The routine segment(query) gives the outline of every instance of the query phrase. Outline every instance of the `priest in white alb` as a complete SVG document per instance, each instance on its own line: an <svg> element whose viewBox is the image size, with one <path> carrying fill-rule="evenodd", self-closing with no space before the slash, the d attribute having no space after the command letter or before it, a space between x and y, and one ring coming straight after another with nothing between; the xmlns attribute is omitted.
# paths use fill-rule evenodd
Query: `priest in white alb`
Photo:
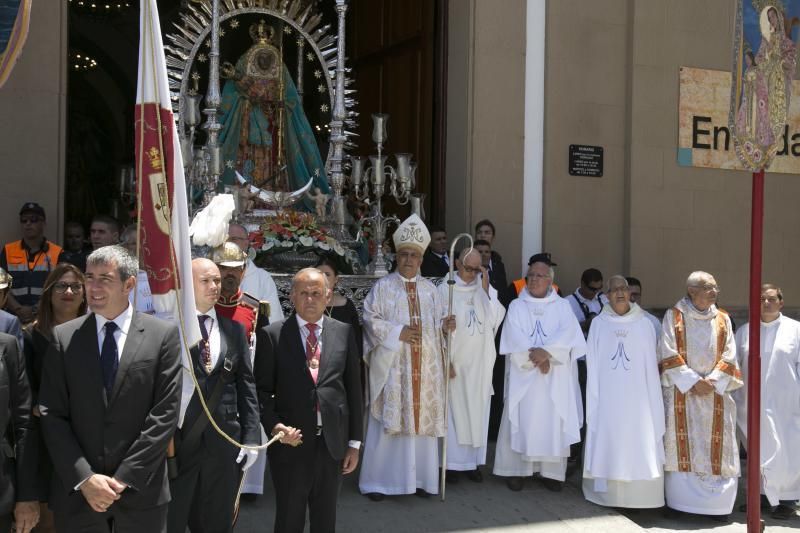
<svg viewBox="0 0 800 533"><path fill-rule="evenodd" d="M664 409L658 368L657 337L651 322L644 311L635 303L629 302L630 290L625 277L617 275L609 278L607 295L610 302L592 322L587 341L587 356L586 442L584 448L583 493L587 500L606 507L655 508L664 506L664 484L663 473L664 453L663 438L665 430Z"/></svg>
<svg viewBox="0 0 800 533"><path fill-rule="evenodd" d="M761 415L760 426L761 490L772 510L771 517L778 519L789 519L795 516L794 501L800 499L800 323L781 314L784 303L782 290L773 284L764 284L761 289L761 315L760 338L761 368ZM749 323L737 330L736 339L743 373L746 384L749 352ZM737 391L739 429L744 442L747 436L747 407L746 386Z"/></svg>
<svg viewBox="0 0 800 533"><path fill-rule="evenodd" d="M460 472L466 472L469 479L476 482L482 481L482 474L478 466L486 464L486 449L491 398L493 394L492 375L496 358L495 335L503 320L505 309L498 300L497 292L490 284L487 270L482 266L480 253L473 249L464 249L457 260L458 271L454 276L452 313L456 321L456 328L450 337L451 341L450 350L449 417L446 442L447 450L446 464L448 480L453 479ZM440 299L446 304L449 300L449 284L444 282L439 285Z"/></svg>
<svg viewBox="0 0 800 533"><path fill-rule="evenodd" d="M577 374L577 358L586 354L586 344L578 322L567 301L559 296L552 288L554 274L548 254L538 254L532 258L526 277L526 287L509 307L501 336L500 353L506 356L506 389L504 395L504 408L496 448L494 475L509 477L507 484L512 491L522 490L524 478L539 472L546 488L555 491L562 490L571 444L579 442L583 416Z"/></svg>
<svg viewBox="0 0 800 533"><path fill-rule="evenodd" d="M687 295L666 312L662 325L662 336L659 350L661 379L666 417L665 450L665 490L666 504L670 509L695 514L707 515L720 521L727 521L734 505L740 472L738 445L736 439L736 405L731 392L743 385L737 360L735 342L730 320L726 312L715 306L719 290L714 276L698 270L687 278Z"/></svg>
<svg viewBox="0 0 800 533"><path fill-rule="evenodd" d="M455 320L446 316L446 302L442 301L436 287L419 274L423 254L430 241L430 234L421 219L412 214L398 228L393 235L396 252L397 270L376 282L364 302L364 354L368 378L368 412L367 431L359 482L360 492L379 502L386 495L415 494L422 496L438 493L439 460L438 439L444 436L444 365L442 349L443 338L442 331L455 328Z"/></svg>

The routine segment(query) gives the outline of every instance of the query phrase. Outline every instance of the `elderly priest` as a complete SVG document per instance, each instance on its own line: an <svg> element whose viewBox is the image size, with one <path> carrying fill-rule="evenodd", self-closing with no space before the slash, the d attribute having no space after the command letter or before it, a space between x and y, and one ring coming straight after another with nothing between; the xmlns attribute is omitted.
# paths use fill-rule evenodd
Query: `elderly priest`
<svg viewBox="0 0 800 533"><path fill-rule="evenodd" d="M430 241L430 234L419 216L412 215L398 227L393 236L396 251L397 271L376 282L364 302L364 350L368 373L369 400L366 442L359 483L361 492L374 501L382 500L384 495L417 494L424 497L438 492L438 438L444 436L444 382L442 348L442 328L454 329L455 319L445 317L445 306L435 286L419 274L423 254Z"/></svg>
<svg viewBox="0 0 800 533"><path fill-rule="evenodd" d="M457 260L458 272L454 277L452 312L456 319L456 329L451 337L450 356L451 360L449 416L447 446L447 470L466 471L469 479L478 482L483 480L478 466L486 463L486 450L490 404L493 393L492 382L493 368L497 354L494 339L505 314L505 309L499 301L497 291L491 286L487 269L481 265L481 255L476 249L464 249ZM441 301L447 302L449 297L448 283L442 283L439 287ZM448 473L449 480L453 474Z"/></svg>
<svg viewBox="0 0 800 533"><path fill-rule="evenodd" d="M586 354L586 344L579 324L567 301L559 296L552 287L554 274L548 254L538 254L532 258L526 277L526 287L509 307L501 338L500 353L506 355L506 390L504 408L497 443L494 470L495 475L510 477L507 482L510 489L515 491L522 490L523 478L539 472L548 490L558 491L562 489L571 444L579 442L583 416L578 385L576 360Z"/></svg>
<svg viewBox="0 0 800 533"><path fill-rule="evenodd" d="M587 341L587 429L584 460L583 491L587 500L602 506L633 508L655 508L664 506L664 487L663 472L664 452L663 439L665 428L663 401L658 369L656 332L646 314L637 304L629 302L630 292L626 278L616 275L609 279L607 296L610 302L592 322Z"/></svg>
<svg viewBox="0 0 800 533"><path fill-rule="evenodd" d="M740 470L736 430L736 405L730 393L743 385L736 357L736 348L730 320L726 312L715 306L719 288L712 274L697 270L687 278L687 294L664 316L660 349L660 368L666 416L665 450L665 487L666 505L673 510L709 516L720 521L727 521L735 501Z"/></svg>

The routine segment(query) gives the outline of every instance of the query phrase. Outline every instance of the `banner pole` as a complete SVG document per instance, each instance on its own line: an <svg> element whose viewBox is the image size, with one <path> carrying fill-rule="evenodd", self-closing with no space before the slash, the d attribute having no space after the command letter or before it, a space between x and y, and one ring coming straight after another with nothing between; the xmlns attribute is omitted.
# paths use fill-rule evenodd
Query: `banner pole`
<svg viewBox="0 0 800 533"><path fill-rule="evenodd" d="M763 221L764 179L764 169L753 173L752 190L750 266L749 317L749 347L747 395L747 499L747 533L761 533L763 529L760 513L760 451L761 377L760 330Z"/></svg>

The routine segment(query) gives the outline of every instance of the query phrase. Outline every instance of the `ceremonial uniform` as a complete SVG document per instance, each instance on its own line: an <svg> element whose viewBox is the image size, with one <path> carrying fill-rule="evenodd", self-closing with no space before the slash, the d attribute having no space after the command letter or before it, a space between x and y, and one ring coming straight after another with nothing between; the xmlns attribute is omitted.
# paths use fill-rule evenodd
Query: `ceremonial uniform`
<svg viewBox="0 0 800 533"><path fill-rule="evenodd" d="M270 304L265 301L260 301L240 289L235 295L229 298L221 295L215 307L217 313L223 316L239 323L244 327L252 355L255 344L255 331L260 328L269 324Z"/></svg>

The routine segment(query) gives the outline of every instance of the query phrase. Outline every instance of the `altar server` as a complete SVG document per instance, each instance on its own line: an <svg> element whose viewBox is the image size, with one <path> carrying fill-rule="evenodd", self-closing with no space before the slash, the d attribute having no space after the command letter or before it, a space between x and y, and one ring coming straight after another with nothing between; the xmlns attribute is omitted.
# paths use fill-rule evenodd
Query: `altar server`
<svg viewBox="0 0 800 533"><path fill-rule="evenodd" d="M771 284L764 284L761 289L761 400L760 447L762 491L772 509L772 518L787 519L795 516L793 501L800 498L800 323L781 314L784 303L781 288ZM736 339L745 383L747 376L749 349L749 324L737 330ZM738 421L742 436L746 439L747 431L747 409L746 386L737 391L738 409Z"/></svg>

